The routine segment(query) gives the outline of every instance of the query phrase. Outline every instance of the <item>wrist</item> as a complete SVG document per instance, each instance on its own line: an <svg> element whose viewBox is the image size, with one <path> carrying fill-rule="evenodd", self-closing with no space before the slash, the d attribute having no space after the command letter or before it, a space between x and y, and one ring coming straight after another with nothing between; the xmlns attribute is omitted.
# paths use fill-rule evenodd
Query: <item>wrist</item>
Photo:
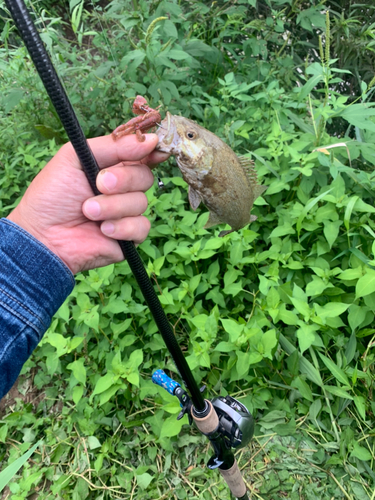
<svg viewBox="0 0 375 500"><path fill-rule="evenodd" d="M24 230L45 246L65 264L74 275L76 272L72 267L66 260L62 258L57 249L46 236L44 231L38 228L38 224L33 222L31 216L24 216L22 213L22 208L20 203L6 218Z"/></svg>

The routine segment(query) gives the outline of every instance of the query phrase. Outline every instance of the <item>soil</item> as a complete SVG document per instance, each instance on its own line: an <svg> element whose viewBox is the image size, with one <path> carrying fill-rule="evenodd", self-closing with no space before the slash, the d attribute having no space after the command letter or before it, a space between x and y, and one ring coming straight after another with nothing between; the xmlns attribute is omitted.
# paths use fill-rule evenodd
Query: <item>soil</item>
<svg viewBox="0 0 375 500"><path fill-rule="evenodd" d="M40 391L33 384L33 380L36 373L34 368L27 377L19 377L11 389L0 401L0 420L5 414L12 412L17 399L21 399L25 404L31 403L35 409L39 403L44 397L44 389Z"/></svg>

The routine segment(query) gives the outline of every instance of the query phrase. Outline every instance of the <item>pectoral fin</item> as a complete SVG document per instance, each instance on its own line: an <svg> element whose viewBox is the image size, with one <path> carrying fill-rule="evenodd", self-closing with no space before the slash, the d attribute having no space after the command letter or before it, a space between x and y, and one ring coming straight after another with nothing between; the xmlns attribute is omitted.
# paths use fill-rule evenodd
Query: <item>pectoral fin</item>
<svg viewBox="0 0 375 500"><path fill-rule="evenodd" d="M198 192L194 190L190 185L189 187L188 196L190 204L193 210L196 210L200 204L201 202L201 198Z"/></svg>
<svg viewBox="0 0 375 500"><path fill-rule="evenodd" d="M257 185L253 187L254 196L254 200L258 197L262 195L265 190L269 187L267 186L261 185Z"/></svg>
<svg viewBox="0 0 375 500"><path fill-rule="evenodd" d="M222 222L219 218L214 212L210 212L209 218L207 223L205 224L204 228L206 229L215 225L219 224L223 223Z"/></svg>
<svg viewBox="0 0 375 500"><path fill-rule="evenodd" d="M232 229L230 230L226 230L222 231L219 233L219 237L222 237L231 233L235 231L236 230ZM257 216L253 215L250 215L250 223L256 220L257 220Z"/></svg>
<svg viewBox="0 0 375 500"><path fill-rule="evenodd" d="M232 230L226 230L222 231L219 233L219 237L224 237L224 236L229 234L235 231L236 230L230 229Z"/></svg>

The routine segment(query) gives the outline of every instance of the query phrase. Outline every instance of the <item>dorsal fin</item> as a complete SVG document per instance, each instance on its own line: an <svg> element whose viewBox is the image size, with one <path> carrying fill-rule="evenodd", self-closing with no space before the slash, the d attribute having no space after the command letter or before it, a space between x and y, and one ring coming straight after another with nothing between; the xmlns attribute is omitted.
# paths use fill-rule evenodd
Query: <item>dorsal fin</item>
<svg viewBox="0 0 375 500"><path fill-rule="evenodd" d="M267 186L262 186L258 184L257 173L254 166L254 161L248 157L244 156L238 156L239 161L249 182L250 186L253 190L254 198L255 199L263 193L267 188Z"/></svg>

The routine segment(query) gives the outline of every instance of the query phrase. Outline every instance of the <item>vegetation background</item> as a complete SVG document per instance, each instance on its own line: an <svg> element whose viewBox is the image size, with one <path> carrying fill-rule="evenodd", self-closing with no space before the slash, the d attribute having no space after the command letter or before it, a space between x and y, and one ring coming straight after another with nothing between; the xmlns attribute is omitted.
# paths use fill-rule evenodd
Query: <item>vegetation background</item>
<svg viewBox="0 0 375 500"><path fill-rule="evenodd" d="M269 187L252 211L259 218L247 228L218 239L218 229L203 230L208 215L204 208L192 213L187 202L187 188L173 160L158 169L166 189L152 188L148 194L152 230L140 250L178 339L198 382L206 384L210 395L229 393L244 402L256 419L256 434L251 445L237 454L240 465L253 499L375 499L374 381L375 245L374 197L375 131L374 84L375 8L372 2L300 0L236 0L207 2L167 0L72 0L68 1L32 0L28 4L88 138L107 133L131 117L131 104L137 93L145 96L153 107L192 118L224 139L237 152L254 158L260 181ZM24 369L18 384L0 406L0 469L13 462L39 441L36 452L4 490L2 499L201 499L229 498L228 490L217 474L203 467L211 453L205 439L176 418L180 408L174 399L151 383L151 373L158 367L179 378L125 261L77 276L77 287L58 312L45 336ZM17 204L29 182L67 138L1 1L0 83L0 212L3 217Z"/></svg>

